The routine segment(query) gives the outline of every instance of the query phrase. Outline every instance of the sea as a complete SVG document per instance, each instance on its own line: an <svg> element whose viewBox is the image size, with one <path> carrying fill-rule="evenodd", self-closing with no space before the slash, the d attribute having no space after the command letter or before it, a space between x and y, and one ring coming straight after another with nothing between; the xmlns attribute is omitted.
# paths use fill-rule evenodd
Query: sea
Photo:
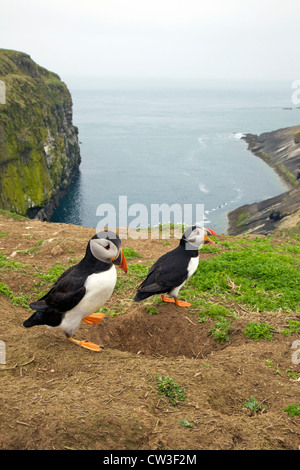
<svg viewBox="0 0 300 470"><path fill-rule="evenodd" d="M264 200L277 195L287 190L286 185L268 165L247 149L247 143L241 138L248 133L257 134L300 124L300 108L294 104L292 99L293 91L291 82L273 83L226 83L220 82L189 86L171 86L120 87L92 89L70 89L73 101L73 123L78 127L82 162L79 171L52 216L51 221L100 228L105 225L116 227L126 225L138 228L171 222L182 223L199 222L200 214L204 219L203 224L219 233L226 233L228 228L227 213L240 206Z"/></svg>

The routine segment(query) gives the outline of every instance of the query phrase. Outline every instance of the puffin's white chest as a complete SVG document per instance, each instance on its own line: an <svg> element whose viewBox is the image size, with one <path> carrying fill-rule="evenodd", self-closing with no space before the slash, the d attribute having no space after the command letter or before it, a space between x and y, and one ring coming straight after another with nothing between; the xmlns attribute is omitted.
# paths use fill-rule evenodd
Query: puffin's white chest
<svg viewBox="0 0 300 470"><path fill-rule="evenodd" d="M197 269L199 262L199 256L195 257L192 257L189 262L187 269L188 273L187 278L182 284L173 289L170 293L173 297L177 297L180 290L189 278L194 274Z"/></svg>
<svg viewBox="0 0 300 470"><path fill-rule="evenodd" d="M188 279L194 274L197 269L199 262L199 256L195 257L192 257L190 260L188 267Z"/></svg>
<svg viewBox="0 0 300 470"><path fill-rule="evenodd" d="M83 318L95 312L102 306L103 306L113 293L117 278L116 270L114 264L113 266L107 271L90 275L86 280L85 284L86 292L81 301L72 309L65 313L64 319L60 325L60 328L72 335L73 333L78 327Z"/></svg>

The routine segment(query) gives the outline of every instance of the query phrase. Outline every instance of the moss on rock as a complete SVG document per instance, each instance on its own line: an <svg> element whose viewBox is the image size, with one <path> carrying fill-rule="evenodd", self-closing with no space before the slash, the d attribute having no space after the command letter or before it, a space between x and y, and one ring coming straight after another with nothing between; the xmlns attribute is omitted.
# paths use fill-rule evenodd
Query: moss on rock
<svg viewBox="0 0 300 470"><path fill-rule="evenodd" d="M5 84L5 104L0 104L0 208L12 211L22 215L35 215L50 202L59 197L60 193L66 189L79 168L80 160L80 152L78 140L78 130L72 123L72 99L68 88L60 79L58 75L39 66L25 53L9 50L0 49L0 78Z"/></svg>

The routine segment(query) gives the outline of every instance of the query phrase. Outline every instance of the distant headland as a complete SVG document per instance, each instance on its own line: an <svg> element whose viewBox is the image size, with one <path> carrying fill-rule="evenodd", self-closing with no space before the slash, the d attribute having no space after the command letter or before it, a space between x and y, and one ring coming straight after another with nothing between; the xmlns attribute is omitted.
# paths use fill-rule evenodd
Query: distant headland
<svg viewBox="0 0 300 470"><path fill-rule="evenodd" d="M279 227L295 225L300 221L300 125L267 132L260 135L247 134L242 137L248 144L248 149L274 169L290 189L282 194L263 201L241 206L228 214L229 225L228 232L229 235L235 235L243 233L260 234L266 235Z"/></svg>

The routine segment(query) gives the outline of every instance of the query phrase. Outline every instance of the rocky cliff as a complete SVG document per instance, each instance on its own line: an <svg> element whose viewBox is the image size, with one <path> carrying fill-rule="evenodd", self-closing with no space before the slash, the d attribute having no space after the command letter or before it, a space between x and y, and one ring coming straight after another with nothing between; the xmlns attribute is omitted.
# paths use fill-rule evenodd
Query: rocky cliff
<svg viewBox="0 0 300 470"><path fill-rule="evenodd" d="M5 86L5 97L4 104L0 104L0 208L33 218L48 219L59 198L67 189L80 164L80 152L78 140L78 131L72 122L72 99L66 85L60 80L59 76L39 66L25 53L9 50L0 49L0 79Z"/></svg>
<svg viewBox="0 0 300 470"><path fill-rule="evenodd" d="M284 180L290 189L286 192L277 196L264 201L242 206L233 211L228 214L229 225L228 234L233 235L244 233L267 234L291 220L295 223L299 222L300 199L300 144L297 137L300 129L300 125L282 129L271 132L264 133L260 135L247 134L244 138L248 144L248 149L261 158L277 172Z"/></svg>

